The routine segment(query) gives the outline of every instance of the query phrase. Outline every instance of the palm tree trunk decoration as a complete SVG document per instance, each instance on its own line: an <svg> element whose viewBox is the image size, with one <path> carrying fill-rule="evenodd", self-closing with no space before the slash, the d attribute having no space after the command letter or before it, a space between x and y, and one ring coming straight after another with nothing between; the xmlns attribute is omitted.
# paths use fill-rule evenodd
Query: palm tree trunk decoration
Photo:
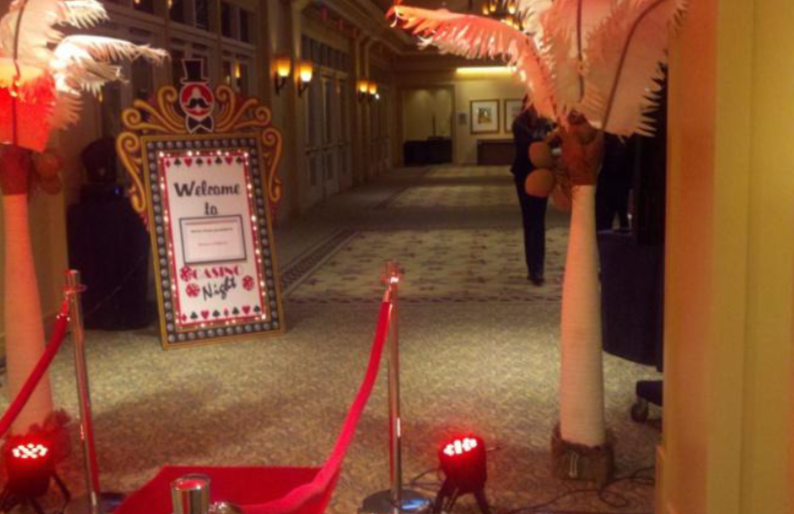
<svg viewBox="0 0 794 514"><path fill-rule="evenodd" d="M78 121L82 91L98 93L106 82L123 79L118 60L141 57L160 62L167 56L165 52L111 38L80 35L65 36L57 27L87 28L109 19L102 5L95 0L15 0L0 21L0 168L0 188L3 196L5 265L5 288L6 352L10 395L14 398L44 352L44 334L37 280L33 262L28 221L28 202L32 185L52 194L59 193L61 161L51 152L44 151L51 130L62 128ZM25 433L34 425L43 425L52 411L52 398L48 377L44 377L12 428L15 434Z"/></svg>
<svg viewBox="0 0 794 514"><path fill-rule="evenodd" d="M6 353L10 398L15 398L39 357L44 351L44 334L38 288L32 255L28 225L29 152L13 146L6 149L3 155L0 175L3 194L3 226L5 237L5 269L4 312L6 321ZM48 378L45 376L13 426L14 432L22 432L34 424L42 424L52 410L52 400Z"/></svg>
<svg viewBox="0 0 794 514"><path fill-rule="evenodd" d="M548 185L536 194L570 199L572 213L562 301L561 344L560 423L552 439L555 468L560 476L605 481L611 471L611 454L605 430L599 287L594 211L596 179L602 155L604 132L627 137L633 134L652 135L654 128L648 114L657 104L661 71L669 41L681 24L687 0L516 0L518 25L526 30L489 18L405 6L398 1L389 12L394 24L419 36L421 47L436 46L443 52L471 58L503 58L525 85L530 103L543 116L558 123L563 157L555 160L547 148L535 148L530 152L548 156L535 163L550 169L546 174L531 173L526 187L530 194L538 189L538 179Z"/></svg>

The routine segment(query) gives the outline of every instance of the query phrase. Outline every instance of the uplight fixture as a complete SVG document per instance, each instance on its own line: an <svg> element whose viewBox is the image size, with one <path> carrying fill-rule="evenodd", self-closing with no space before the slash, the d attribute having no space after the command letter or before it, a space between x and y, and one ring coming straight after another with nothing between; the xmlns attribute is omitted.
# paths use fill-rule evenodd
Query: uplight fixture
<svg viewBox="0 0 794 514"><path fill-rule="evenodd" d="M445 478L434 505L434 512L451 512L458 497L464 494L473 494L483 514L490 514L490 509L488 505L484 490L487 477L486 451L484 441L477 435L466 435L453 438L443 442L438 449L440 467L444 474Z"/></svg>
<svg viewBox="0 0 794 514"><path fill-rule="evenodd" d="M358 98L360 102L366 100L369 94L369 83L367 79L361 78L357 84Z"/></svg>
<svg viewBox="0 0 794 514"><path fill-rule="evenodd" d="M313 72L312 63L306 60L300 62L298 69L299 73L298 95L302 96L303 92L308 88L313 76Z"/></svg>
<svg viewBox="0 0 794 514"><path fill-rule="evenodd" d="M278 95L285 85L292 70L292 63L290 57L287 55L276 56L275 63L275 72L274 77L276 94Z"/></svg>

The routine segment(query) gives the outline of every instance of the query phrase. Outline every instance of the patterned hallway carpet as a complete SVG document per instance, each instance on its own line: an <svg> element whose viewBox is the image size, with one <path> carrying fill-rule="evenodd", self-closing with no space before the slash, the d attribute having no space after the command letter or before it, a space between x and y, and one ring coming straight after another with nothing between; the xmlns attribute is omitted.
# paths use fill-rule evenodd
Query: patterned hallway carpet
<svg viewBox="0 0 794 514"><path fill-rule="evenodd" d="M326 259L299 283L291 282L287 293L290 301L298 303L368 303L383 290L378 278L387 259L397 260L406 275L400 297L405 301L414 303L487 302L559 302L561 296L562 276L568 229L554 228L547 231L546 282L543 287L529 287L525 271L522 234L518 231L507 229L406 230L357 232L347 239L335 238L340 244L331 251L326 244L317 250Z"/></svg>
<svg viewBox="0 0 794 514"><path fill-rule="evenodd" d="M550 213L546 287L534 288L525 279L515 192L505 168L442 168L419 172L396 171L370 185L341 195L299 222L280 229L282 273L287 331L283 337L162 352L155 328L124 332L89 332L87 340L97 447L104 489L131 491L141 486L165 464L262 465L320 465L330 451L366 366L382 289L378 281L385 259L396 259L406 268L400 315L404 474L407 480L431 470L412 485L432 495L437 488L437 444L445 437L469 430L482 436L489 449L487 495L495 514L568 513L648 514L653 511L653 471L655 446L660 442L659 422L636 424L629 417L636 380L660 377L654 370L605 355L606 420L615 440L617 477L639 476L614 483L602 497L587 484L557 480L550 473L550 437L556 420L559 350L560 284L567 232L564 220ZM389 486L386 365L362 419L328 512L332 514L355 514L364 496ZM70 345L66 344L50 371L57 405L78 418ZM76 495L83 490L81 454L77 430L72 426L73 453L60 471ZM453 514L478 513L472 497L461 497ZM448 188L430 204L423 189ZM500 199L488 208L475 205L483 195ZM48 504L55 508L58 496L50 493ZM4 394L0 411L8 404Z"/></svg>

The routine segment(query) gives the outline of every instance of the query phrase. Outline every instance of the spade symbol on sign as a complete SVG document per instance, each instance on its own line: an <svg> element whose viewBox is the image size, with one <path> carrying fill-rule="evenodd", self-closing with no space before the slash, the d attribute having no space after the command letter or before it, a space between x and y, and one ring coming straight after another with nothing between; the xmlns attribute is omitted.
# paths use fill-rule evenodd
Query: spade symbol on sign
<svg viewBox="0 0 794 514"><path fill-rule="evenodd" d="M203 165L204 162L203 159L199 158L196 161L197 166L199 166Z"/></svg>
<svg viewBox="0 0 794 514"><path fill-rule="evenodd" d="M191 321L192 320L194 320L198 319L198 314L197 316L196 312L192 312L190 316Z"/></svg>
<svg viewBox="0 0 794 514"><path fill-rule="evenodd" d="M216 318L220 316L220 312L217 310L216 309L213 313L213 317L217 317Z"/></svg>
<svg viewBox="0 0 794 514"><path fill-rule="evenodd" d="M235 307L232 312L234 315L238 315L240 311L239 310L237 307Z"/></svg>
<svg viewBox="0 0 794 514"><path fill-rule="evenodd" d="M215 162L215 164L220 164L222 163L222 159L220 157L216 157Z"/></svg>
<svg viewBox="0 0 794 514"><path fill-rule="evenodd" d="M261 309L259 306L255 306L253 311L258 313L262 310Z"/></svg>

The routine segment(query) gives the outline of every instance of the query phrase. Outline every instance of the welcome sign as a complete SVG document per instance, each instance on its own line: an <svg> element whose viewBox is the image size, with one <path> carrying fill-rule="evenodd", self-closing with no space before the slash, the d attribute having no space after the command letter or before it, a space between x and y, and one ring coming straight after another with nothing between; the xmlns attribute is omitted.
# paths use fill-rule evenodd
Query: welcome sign
<svg viewBox="0 0 794 514"><path fill-rule="evenodd" d="M124 132L117 141L120 157L136 181L131 196L134 206L145 218L152 237L163 343L166 348L205 344L222 340L284 333L284 323L270 217L272 200L280 198L280 183L275 176L281 145L280 134L269 126L269 112L252 99L240 101L226 85L216 89L222 115L206 126L213 127L214 133L192 134L195 124L173 117L179 114L171 103L178 97L174 88L162 88L158 108L136 100L135 109L125 111L123 118L126 126L142 133ZM161 130L153 131L151 121L159 119L175 123L162 123ZM257 108L251 116L233 115L253 106ZM148 115L148 122L134 112L156 112L159 117ZM249 129L225 133L224 128ZM167 130L176 134L156 134Z"/></svg>

